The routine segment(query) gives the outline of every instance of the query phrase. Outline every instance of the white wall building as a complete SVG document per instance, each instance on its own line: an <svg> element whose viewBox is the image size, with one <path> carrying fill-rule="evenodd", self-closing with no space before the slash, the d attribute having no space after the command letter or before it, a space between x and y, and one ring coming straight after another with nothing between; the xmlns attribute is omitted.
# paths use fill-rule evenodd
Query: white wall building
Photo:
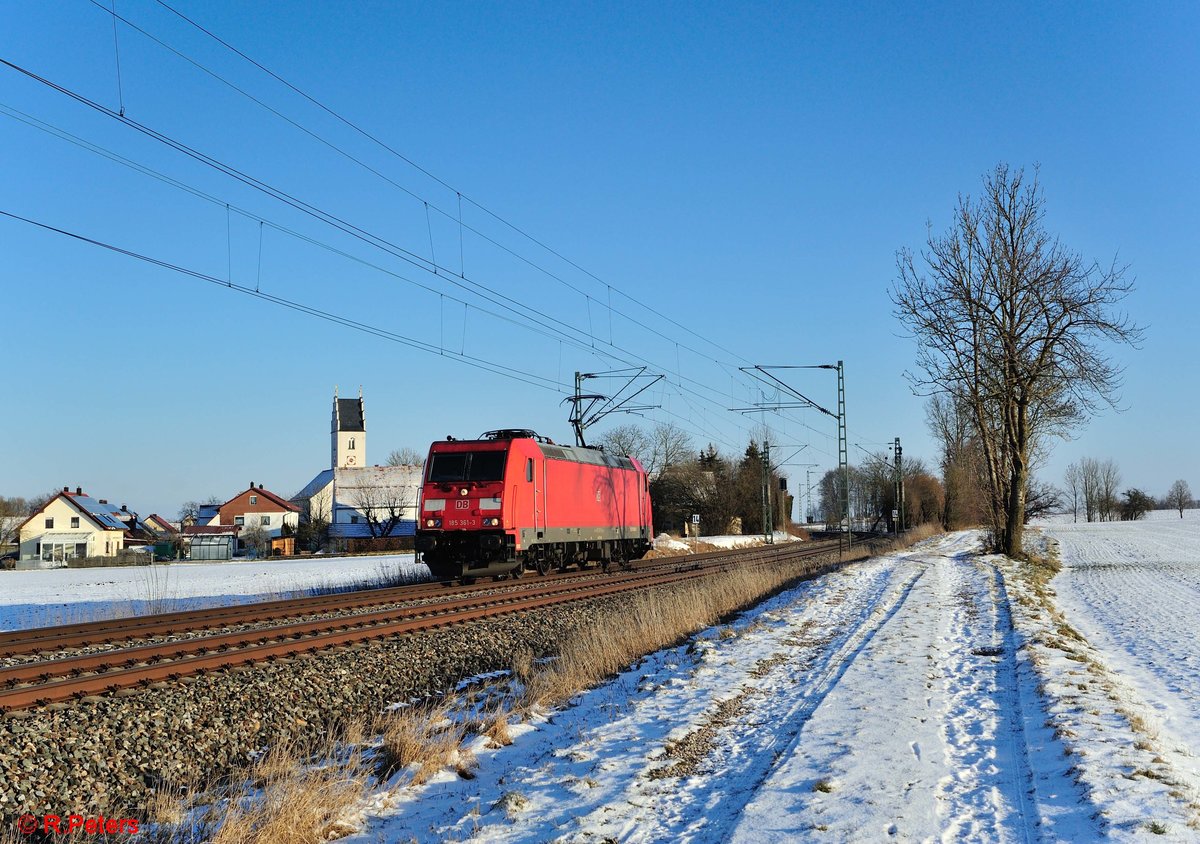
<svg viewBox="0 0 1200 844"><path fill-rule="evenodd" d="M363 538L375 535L408 536L415 532L422 466L381 466L368 464L364 405L361 393L357 399L340 399L335 390L331 426L331 467L321 472L290 500L314 517L329 522L330 536L336 538Z"/></svg>

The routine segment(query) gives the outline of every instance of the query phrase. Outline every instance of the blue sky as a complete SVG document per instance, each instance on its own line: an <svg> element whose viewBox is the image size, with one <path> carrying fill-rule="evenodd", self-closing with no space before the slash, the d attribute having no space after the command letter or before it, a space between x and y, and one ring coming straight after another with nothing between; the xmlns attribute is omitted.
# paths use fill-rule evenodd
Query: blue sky
<svg viewBox="0 0 1200 844"><path fill-rule="evenodd" d="M0 218L0 277L10 372L8 408L0 417L0 495L33 495L64 484L169 515L186 499L230 496L253 480L289 496L326 465L332 388L366 393L370 456L497 427L522 426L568 441L564 396L573 374L643 363L667 377L650 391L648 421L671 420L726 452L739 452L760 420L728 411L764 399L737 370L745 365L846 362L850 440L872 450L899 435L907 456L936 461L922 406L903 380L915 351L890 313L895 252L947 227L958 194L972 192L996 162L1041 169L1050 228L1085 257L1127 263L1138 284L1127 310L1148 329L1142 349L1114 352L1127 371L1121 413L1109 412L1055 447L1041 474L1058 483L1067 463L1084 455L1117 460L1125 482L1161 495L1177 476L1200 492L1194 359L1200 226L1200 8L1192 4L863 4L543 4L261 3L172 1L173 6L420 166L419 171L274 81L151 0L119 0L119 15L325 140L306 134L122 22L118 89L112 16L87 0L6 3L0 57L271 185L388 243L382 250L250 188L7 67L0 67L0 209L418 340L430 353ZM836 463L836 429L812 412L764 416L776 442L808 445L796 462ZM35 127L33 120L188 186L189 193ZM794 374L795 387L832 408L836 380L821 371ZM525 373L519 381L465 365L459 355ZM481 210L481 205L555 251L551 253Z"/></svg>

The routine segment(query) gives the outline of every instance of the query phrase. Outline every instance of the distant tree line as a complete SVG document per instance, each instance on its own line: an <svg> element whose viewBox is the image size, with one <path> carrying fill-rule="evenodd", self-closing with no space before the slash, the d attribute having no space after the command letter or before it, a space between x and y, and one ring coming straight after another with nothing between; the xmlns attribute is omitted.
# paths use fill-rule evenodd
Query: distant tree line
<svg viewBox="0 0 1200 844"><path fill-rule="evenodd" d="M849 492L850 514L852 522L869 530L884 528L890 532L897 528L893 513L901 509L897 502L896 475L894 466L885 455L869 455L865 464L849 466ZM902 466L903 527L942 522L945 506L945 491L942 483L931 473L920 459L907 459ZM839 470L830 470L823 475L819 483L819 516L828 524L837 524L841 519L841 504L846 483L844 474Z"/></svg>
<svg viewBox="0 0 1200 844"><path fill-rule="evenodd" d="M687 433L672 423L661 423L648 430L632 424L619 426L600 436L598 442L608 453L634 456L647 470L655 525L658 530L681 530L693 515L699 515L701 531L708 535L721 535L737 530L746 535L763 533L764 461L760 440L752 438L741 455L724 455L712 443L698 452ZM793 496L780 488L780 474L772 468L765 475L770 490L771 514L775 529L784 530L789 525Z"/></svg>
<svg viewBox="0 0 1200 844"><path fill-rule="evenodd" d="M1182 519L1184 510L1194 506L1191 489L1185 480L1176 480L1165 495L1157 500L1143 490L1133 487L1118 494L1121 478L1119 469L1111 459L1103 460L1084 458L1069 465L1064 476L1064 489L1061 496L1063 509L1073 515L1075 521L1079 520L1081 512L1087 522L1142 519L1152 509L1165 509L1176 510Z"/></svg>
<svg viewBox="0 0 1200 844"><path fill-rule="evenodd" d="M764 478L770 491L770 513L775 529L782 530L788 527L795 495L781 488L781 474L775 466L764 472L764 431L752 437L741 454L726 455L711 443L697 453L690 437L676 425L664 422L648 430L632 424L619 426L602 435L597 441L610 453L636 457L648 471L655 526L662 530L680 530L692 515L699 515L703 534L718 535L738 530L747 535L764 533ZM850 498L854 524L894 530L893 511L896 507L895 470L883 455L870 455L868 463L850 468ZM905 525L941 521L943 505L942 485L918 459L909 459L904 465ZM841 489L844 484L841 473L831 470L813 485L818 498L816 509L820 521L838 524Z"/></svg>

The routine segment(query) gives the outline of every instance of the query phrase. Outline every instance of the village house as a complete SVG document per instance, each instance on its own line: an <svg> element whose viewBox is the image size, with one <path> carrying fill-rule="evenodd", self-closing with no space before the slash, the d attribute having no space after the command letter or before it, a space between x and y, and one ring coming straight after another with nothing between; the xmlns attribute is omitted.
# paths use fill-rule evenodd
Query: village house
<svg viewBox="0 0 1200 844"><path fill-rule="evenodd" d="M135 513L122 504L119 508L104 499L97 499L87 495L77 486L74 492L65 487L22 523L18 530L20 560L66 565L66 560L89 557L112 557L125 548L137 545L144 546L151 534Z"/></svg>
<svg viewBox="0 0 1200 844"><path fill-rule="evenodd" d="M279 536L283 533L293 534L299 522L300 507L258 484L251 482L250 487L219 506L214 517L203 525L207 527L232 526L240 529L238 533L238 549L244 548L247 534L255 528L260 529L268 540Z"/></svg>

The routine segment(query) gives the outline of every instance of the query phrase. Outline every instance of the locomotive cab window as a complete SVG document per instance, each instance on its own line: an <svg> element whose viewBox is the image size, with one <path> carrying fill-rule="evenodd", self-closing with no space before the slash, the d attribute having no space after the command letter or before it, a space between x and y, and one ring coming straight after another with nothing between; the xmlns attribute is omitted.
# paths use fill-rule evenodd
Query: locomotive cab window
<svg viewBox="0 0 1200 844"><path fill-rule="evenodd" d="M485 482L503 480L506 455L506 451L481 451L477 452L438 453L432 455L428 476L428 483L453 483L465 481Z"/></svg>
<svg viewBox="0 0 1200 844"><path fill-rule="evenodd" d="M527 458L526 465L526 482L533 482L534 463L533 458Z"/></svg>

